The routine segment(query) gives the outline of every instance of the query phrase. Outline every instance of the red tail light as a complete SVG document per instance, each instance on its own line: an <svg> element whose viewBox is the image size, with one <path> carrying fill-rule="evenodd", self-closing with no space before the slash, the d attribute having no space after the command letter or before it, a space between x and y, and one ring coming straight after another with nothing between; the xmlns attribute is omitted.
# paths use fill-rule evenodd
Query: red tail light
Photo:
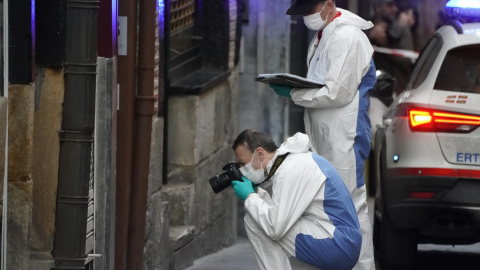
<svg viewBox="0 0 480 270"><path fill-rule="evenodd" d="M423 125L424 129L427 126L432 126L433 124L433 118L430 112L426 111L418 110L409 110L409 115L410 123L412 127L415 127Z"/></svg>
<svg viewBox="0 0 480 270"><path fill-rule="evenodd" d="M407 106L404 103L403 108L397 108L397 116L404 116L408 117L411 130L413 131L426 132L445 132L464 133L468 133L474 130L480 126L480 116L476 115L465 114L434 110L422 108L418 108Z"/></svg>

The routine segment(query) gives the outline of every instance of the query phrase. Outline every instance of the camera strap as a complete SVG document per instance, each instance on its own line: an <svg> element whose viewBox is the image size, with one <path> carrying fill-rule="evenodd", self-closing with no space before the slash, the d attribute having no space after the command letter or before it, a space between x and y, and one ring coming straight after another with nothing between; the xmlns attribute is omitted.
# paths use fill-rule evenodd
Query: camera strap
<svg viewBox="0 0 480 270"><path fill-rule="evenodd" d="M286 153L286 154L279 156L276 158L268 175L266 179L262 182L258 184L254 184L254 188L255 187L259 186L269 180L274 174L278 168L283 162L290 153Z"/></svg>

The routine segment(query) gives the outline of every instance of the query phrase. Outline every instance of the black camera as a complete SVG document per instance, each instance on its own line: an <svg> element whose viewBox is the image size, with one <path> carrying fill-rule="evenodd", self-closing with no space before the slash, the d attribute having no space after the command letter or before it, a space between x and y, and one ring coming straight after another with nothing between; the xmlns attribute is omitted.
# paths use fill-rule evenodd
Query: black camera
<svg viewBox="0 0 480 270"><path fill-rule="evenodd" d="M209 179L209 182L212 188L215 193L219 193L220 192L226 188L231 185L232 180L237 180L242 181L241 179L242 175L239 169L239 167L238 163L233 162L229 162L221 169L225 171L225 172Z"/></svg>

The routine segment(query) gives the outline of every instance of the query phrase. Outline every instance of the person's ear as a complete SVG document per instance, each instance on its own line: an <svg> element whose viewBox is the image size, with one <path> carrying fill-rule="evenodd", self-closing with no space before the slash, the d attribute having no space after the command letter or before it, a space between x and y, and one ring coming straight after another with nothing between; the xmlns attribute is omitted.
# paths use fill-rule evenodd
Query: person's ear
<svg viewBox="0 0 480 270"><path fill-rule="evenodd" d="M332 1L328 0L325 2L325 5L327 5L327 7L330 11L330 13L333 8L333 4L334 5Z"/></svg>
<svg viewBox="0 0 480 270"><path fill-rule="evenodd" d="M263 159L265 156L265 150L261 147L259 147L256 149L257 153L257 154L261 161L263 161Z"/></svg>

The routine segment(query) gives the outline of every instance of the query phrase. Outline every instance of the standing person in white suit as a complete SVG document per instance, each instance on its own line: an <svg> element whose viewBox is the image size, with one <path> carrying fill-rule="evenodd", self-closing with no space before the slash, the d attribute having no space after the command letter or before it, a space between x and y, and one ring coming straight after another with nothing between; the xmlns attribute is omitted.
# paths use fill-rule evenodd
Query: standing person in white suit
<svg viewBox="0 0 480 270"><path fill-rule="evenodd" d="M319 155L308 151L310 147L308 136L301 133L289 138L278 148L269 136L259 131L245 130L237 138L232 146L242 174L242 181L232 181L232 185L238 198L244 200L246 212L245 219L246 232L255 252L258 264L264 270L314 269L333 270L352 269L359 257L361 245L361 233L358 220L351 196L335 168L325 159ZM272 184L272 195L258 186Z"/></svg>
<svg viewBox="0 0 480 270"><path fill-rule="evenodd" d="M375 269L372 238L372 230L368 215L367 197L363 174L363 163L370 151L371 131L371 126L368 114L369 102L369 92L376 83L375 66L372 59L373 49L363 30L373 27L372 23L364 20L351 12L336 7L333 0L297 0L287 11L287 15L303 15L305 25L310 29L317 31L309 47L307 61L308 69L307 78L318 82L326 86L316 89L293 89L289 87L274 85L270 85L278 95L291 97L294 103L304 107L304 114L305 130L311 141L313 151L323 156L334 165L345 183L352 197L355 206L362 231L362 248L359 260L354 269L370 270Z"/></svg>

